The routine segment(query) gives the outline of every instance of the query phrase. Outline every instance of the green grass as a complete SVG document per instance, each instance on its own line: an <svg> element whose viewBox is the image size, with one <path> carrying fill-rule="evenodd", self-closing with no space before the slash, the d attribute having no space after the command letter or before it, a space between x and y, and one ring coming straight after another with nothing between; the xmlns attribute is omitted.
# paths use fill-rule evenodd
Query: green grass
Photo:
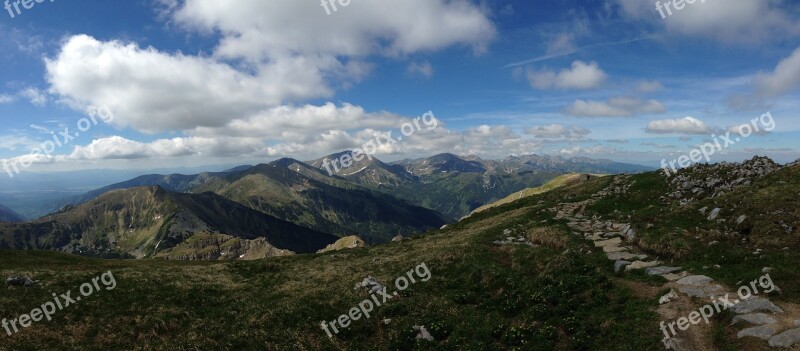
<svg viewBox="0 0 800 351"><path fill-rule="evenodd" d="M587 243L566 233L561 222L550 220L537 207L521 207L485 220L475 220L404 242L316 255L303 255L256 261L224 263L100 260L43 252L0 252L0 266L4 275L29 274L44 282L44 288L13 288L0 298L0 316L11 319L49 300L52 292L63 293L110 269L119 284L113 291L102 291L59 313L52 322L41 322L11 337L2 336L0 349L33 350L66 348L87 350L132 349L299 350L516 350L637 350L658 348L658 335L651 325L655 318L648 301L637 298L626 286L616 283L605 259L599 252L589 255L580 253ZM366 293L353 290L353 285L370 274L387 284L424 261L429 268L433 279L411 285L399 298L375 309L371 318L357 321L330 340L319 326L321 320L333 320L367 297ZM499 247L490 244L508 228L520 233L537 224L563 235L568 252L561 248ZM412 326L424 324L437 340L433 342L415 342Z"/></svg>

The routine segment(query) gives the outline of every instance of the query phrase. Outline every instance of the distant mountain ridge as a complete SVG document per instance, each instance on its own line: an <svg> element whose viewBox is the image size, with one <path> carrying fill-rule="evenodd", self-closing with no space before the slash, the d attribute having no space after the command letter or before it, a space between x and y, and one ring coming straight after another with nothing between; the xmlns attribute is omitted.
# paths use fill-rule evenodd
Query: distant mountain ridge
<svg viewBox="0 0 800 351"><path fill-rule="evenodd" d="M0 205L0 222L21 222L25 220L22 216L6 206Z"/></svg>
<svg viewBox="0 0 800 351"><path fill-rule="evenodd" d="M149 257L170 257L170 253L175 250L187 252L182 246L197 236L207 239L214 235L231 245L244 249L256 247L263 252L282 253L286 250L300 253L315 252L336 241L336 237L284 221L254 210L212 193L186 194L168 191L158 186L148 186L107 192L99 197L76 207L27 223L0 223L0 248L52 250L99 256L144 258ZM202 247L203 259L218 259L221 252L209 253L207 247ZM248 253L232 251L240 255Z"/></svg>

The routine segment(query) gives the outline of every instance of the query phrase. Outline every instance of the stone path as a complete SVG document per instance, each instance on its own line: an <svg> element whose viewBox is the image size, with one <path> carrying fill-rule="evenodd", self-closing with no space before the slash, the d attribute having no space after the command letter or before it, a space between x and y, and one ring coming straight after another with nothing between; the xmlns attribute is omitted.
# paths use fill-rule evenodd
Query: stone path
<svg viewBox="0 0 800 351"><path fill-rule="evenodd" d="M609 187L593 195L592 199L575 203L560 203L556 209L556 218L567 220L572 233L594 242L595 247L600 248L613 263L615 271L645 270L647 275L660 275L668 281L663 287L671 289L670 293L660 298L659 313L665 321L680 317L687 317L690 312L698 311L697 301L690 298L708 300L729 294L731 303L740 297L709 277L691 274L680 267L665 266L656 258L650 257L636 245L636 230L629 224L609 221L596 217L588 218L583 213L585 208L604 196L614 193L625 193L630 185L627 176L618 176ZM738 334L738 338L759 338L765 340L772 347L788 348L800 343L800 321L786 322L792 318L780 318L785 322L780 322L774 315L785 313L782 309L763 296L758 295L740 302L728 309L736 315L733 320L734 325L743 328ZM693 337L688 329L686 333L679 333L680 337L664 338L665 349L680 350L698 349L698 344L705 343L691 338L708 338L695 329ZM693 325L689 327L698 329L699 325Z"/></svg>

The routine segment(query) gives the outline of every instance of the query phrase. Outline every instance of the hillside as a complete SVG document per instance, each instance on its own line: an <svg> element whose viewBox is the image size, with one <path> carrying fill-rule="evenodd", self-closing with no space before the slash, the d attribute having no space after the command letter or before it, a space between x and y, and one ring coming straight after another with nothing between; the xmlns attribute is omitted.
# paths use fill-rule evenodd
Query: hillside
<svg viewBox="0 0 800 351"><path fill-rule="evenodd" d="M359 186L337 177L331 177L299 161L284 158L267 165L258 165L243 173L227 176L194 188L192 192L211 191L256 210L293 223L340 236L357 235L369 243L385 242L397 235L407 235L440 227L449 222L446 218L432 210L411 204L391 196Z"/></svg>
<svg viewBox="0 0 800 351"><path fill-rule="evenodd" d="M599 177L574 186L562 187L483 211L459 223L400 242L314 255L303 255L231 263L91 260L54 253L4 251L0 256L2 274L27 273L45 281L48 289L10 289L0 303L0 316L17 316L49 299L50 292L72 289L101 272L112 270L120 286L91 297L91 307L61 310L52 323L40 323L5 340L9 349L45 349L65 346L63 335L79 329L66 343L67 347L91 350L114 349L175 349L179 348L347 350L356 349L424 350L514 349L529 350L664 350L659 322L683 316L709 302L702 292L715 286L686 284L711 281L730 292L767 272L781 291L758 295L785 312L773 314L775 332L793 331L792 321L800 318L800 272L793 268L800 259L799 212L800 164L782 167L763 158L744 163L693 167L670 179L660 173ZM734 317L745 316L744 304L680 333L673 341L690 350L769 350L766 340L736 335L753 326L746 323L731 324ZM329 338L319 322L335 320L370 296L353 285L371 275L389 286L390 297L396 278L411 275L419 278L398 294ZM629 255L640 260L615 275L613 266ZM426 326L434 341L417 341L414 326ZM674 289L678 299L659 305L659 299ZM417 275L423 262L429 273L424 281ZM659 265L647 274L643 266L657 260ZM678 267L674 273L659 274L665 266ZM718 217L708 219L715 208ZM193 323L182 322L186 315Z"/></svg>
<svg viewBox="0 0 800 351"><path fill-rule="evenodd" d="M488 209L512 202L523 198L547 192L561 187L575 185L592 179L594 176L586 174L566 174L557 177L543 185L538 187L524 189L495 202L482 206L474 210L472 214L484 211Z"/></svg>
<svg viewBox="0 0 800 351"><path fill-rule="evenodd" d="M182 194L171 192L156 186L112 191L84 204L32 222L15 224L5 223L0 224L0 247L17 249L56 250L78 254L109 257L133 257L137 258L156 257L188 259L210 259L255 257L259 258L291 252L314 252L335 241L335 237L279 220L211 193L199 194Z"/></svg>

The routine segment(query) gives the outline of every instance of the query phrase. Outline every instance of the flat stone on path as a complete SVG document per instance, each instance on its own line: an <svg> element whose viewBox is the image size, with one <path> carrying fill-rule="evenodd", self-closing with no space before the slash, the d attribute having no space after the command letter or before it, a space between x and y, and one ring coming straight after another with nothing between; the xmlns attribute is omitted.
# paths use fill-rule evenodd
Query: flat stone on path
<svg viewBox="0 0 800 351"><path fill-rule="evenodd" d="M601 247L612 246L612 245L617 246L621 244L622 240L619 238L616 238L608 240L597 241L593 244L597 247Z"/></svg>
<svg viewBox="0 0 800 351"><path fill-rule="evenodd" d="M679 267L675 267L660 266L656 267L647 268L644 272L648 275L661 275L671 273L678 271L679 271L683 268Z"/></svg>
<svg viewBox="0 0 800 351"><path fill-rule="evenodd" d="M751 314L747 314L736 316L733 319L731 325L737 324L738 322L743 321L755 325L774 324L778 321L768 315L763 313L753 313Z"/></svg>
<svg viewBox="0 0 800 351"><path fill-rule="evenodd" d="M661 263L658 261L652 261L648 262L640 261L635 261L630 265L626 267L626 271L629 270L645 269L646 268L658 266Z"/></svg>
<svg viewBox="0 0 800 351"><path fill-rule="evenodd" d="M662 277L663 277L669 281L676 281L685 277L688 276L688 272L683 271L685 272L675 273L663 274Z"/></svg>
<svg viewBox="0 0 800 351"><path fill-rule="evenodd" d="M627 252L618 252L616 253L607 253L607 256L609 260L614 260L612 261L621 260L643 260L647 258L647 255L639 254L635 254Z"/></svg>
<svg viewBox="0 0 800 351"><path fill-rule="evenodd" d="M706 276L700 275L691 275L693 276L688 276L681 279L677 281L678 284L687 285L697 285L701 286L710 284L714 280L711 278Z"/></svg>
<svg viewBox="0 0 800 351"><path fill-rule="evenodd" d="M756 312L763 311L777 313L783 313L783 310L777 306L767 299L759 297L752 297L752 298L742 301L730 307L731 311L737 314L750 314Z"/></svg>
<svg viewBox="0 0 800 351"><path fill-rule="evenodd" d="M688 285L677 288L679 291L691 297L705 298L722 295L724 291L723 287L719 285Z"/></svg>
<svg viewBox="0 0 800 351"><path fill-rule="evenodd" d="M610 246L605 246L603 247L603 251L606 253L614 253L627 251L628 249L627 247L623 247L614 245L608 245Z"/></svg>
<svg viewBox="0 0 800 351"><path fill-rule="evenodd" d="M769 345L773 347L781 347L788 348L800 342L800 328L796 329L791 329L784 332L780 334L773 336L769 341Z"/></svg>
<svg viewBox="0 0 800 351"><path fill-rule="evenodd" d="M753 327L741 330L737 335L737 338L742 339L740 338L747 337L754 337L759 338L765 340L769 340L777 332L774 327L768 326L756 326L758 327Z"/></svg>

